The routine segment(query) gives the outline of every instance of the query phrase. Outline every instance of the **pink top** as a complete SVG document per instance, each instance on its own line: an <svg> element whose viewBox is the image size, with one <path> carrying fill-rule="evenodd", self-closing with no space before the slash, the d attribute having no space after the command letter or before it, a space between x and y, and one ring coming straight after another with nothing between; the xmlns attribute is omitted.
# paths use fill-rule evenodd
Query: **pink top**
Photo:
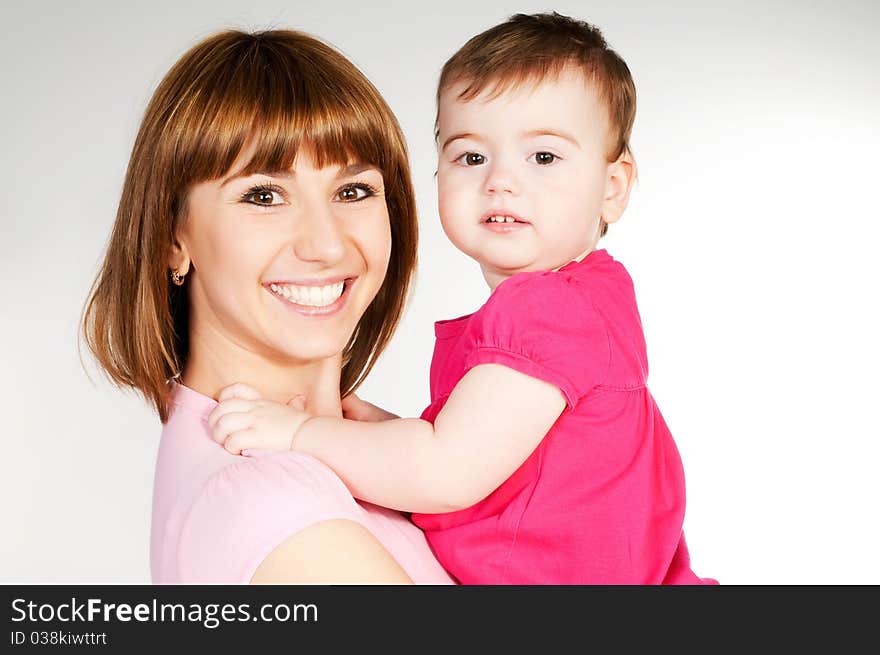
<svg viewBox="0 0 880 655"><path fill-rule="evenodd" d="M414 582L422 584L451 584L451 580L433 556L421 531L397 512L354 500L334 472L312 457L295 453L273 453L255 450L250 457L233 456L211 439L206 419L217 402L182 385L175 385L173 411L162 432L155 472L151 540L151 570L154 584L220 583L248 583L262 560L288 537L313 524L332 519L346 519L362 524L383 544Z"/></svg>
<svg viewBox="0 0 880 655"><path fill-rule="evenodd" d="M672 437L646 385L648 369L644 338L631 280L623 266L601 249L554 272L520 273L502 282L476 314L436 324L436 344L431 369L431 403L421 417L433 422L456 384L472 366L489 363L501 364L559 387L568 405L538 447L514 474L484 500L465 510L439 515L413 514L443 566L463 584L698 584L715 580L702 580L691 571L682 529L685 507L685 483L682 464Z"/></svg>

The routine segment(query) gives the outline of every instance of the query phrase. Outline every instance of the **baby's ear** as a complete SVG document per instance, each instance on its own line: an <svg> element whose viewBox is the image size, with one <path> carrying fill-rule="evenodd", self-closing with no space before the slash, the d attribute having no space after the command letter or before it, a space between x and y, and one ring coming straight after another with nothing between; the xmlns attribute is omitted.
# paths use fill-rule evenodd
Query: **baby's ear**
<svg viewBox="0 0 880 655"><path fill-rule="evenodd" d="M636 177L636 163L628 149L614 162L608 165L605 192L602 208L602 218L607 223L614 223L621 217L628 204L630 193Z"/></svg>

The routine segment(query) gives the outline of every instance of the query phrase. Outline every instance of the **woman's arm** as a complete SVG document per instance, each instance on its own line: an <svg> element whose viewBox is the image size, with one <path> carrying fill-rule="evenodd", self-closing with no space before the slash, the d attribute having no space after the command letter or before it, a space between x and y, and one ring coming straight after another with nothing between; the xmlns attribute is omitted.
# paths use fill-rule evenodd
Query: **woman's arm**
<svg viewBox="0 0 880 655"><path fill-rule="evenodd" d="M350 520L341 519L321 522L301 530L276 547L259 566L251 580L251 584L412 584L412 580L370 531L362 525Z"/></svg>
<svg viewBox="0 0 880 655"><path fill-rule="evenodd" d="M355 496L372 503L405 511L428 513L441 513L465 508L486 497L514 472L535 449L565 408L566 402L559 387L498 364L482 364L471 369L457 385L433 424L419 419L398 419L374 423L365 423L326 417L313 417L300 427L293 441L293 449L312 455L333 469Z"/></svg>

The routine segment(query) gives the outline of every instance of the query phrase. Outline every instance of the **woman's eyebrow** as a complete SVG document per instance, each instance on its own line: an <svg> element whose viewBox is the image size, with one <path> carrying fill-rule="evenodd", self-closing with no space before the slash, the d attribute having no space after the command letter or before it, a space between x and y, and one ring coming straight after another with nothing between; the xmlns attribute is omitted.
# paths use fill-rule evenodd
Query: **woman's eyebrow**
<svg viewBox="0 0 880 655"><path fill-rule="evenodd" d="M295 170L283 170L279 171L256 171L252 173L246 173L242 171L235 173L224 179L220 186L222 188L232 181L243 177L262 176L284 179L289 179L295 176ZM377 166L367 163L355 162L339 170L336 178L342 178L356 175L366 170L375 170L381 172Z"/></svg>
<svg viewBox="0 0 880 655"><path fill-rule="evenodd" d="M372 164L360 162L355 162L341 169L336 178L351 177L367 170L375 170L381 172L377 166Z"/></svg>
<svg viewBox="0 0 880 655"><path fill-rule="evenodd" d="M284 170L280 171L256 171L252 173L247 173L244 171L240 171L231 175L225 179L223 181L219 187L222 188L232 181L244 177L249 177L259 175L269 177L286 179L293 177L293 172L288 170Z"/></svg>

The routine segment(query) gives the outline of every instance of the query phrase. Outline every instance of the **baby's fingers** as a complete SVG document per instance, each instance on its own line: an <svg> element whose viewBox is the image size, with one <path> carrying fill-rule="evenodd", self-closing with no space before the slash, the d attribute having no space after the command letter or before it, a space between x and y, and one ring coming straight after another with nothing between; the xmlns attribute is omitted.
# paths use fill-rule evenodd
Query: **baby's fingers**
<svg viewBox="0 0 880 655"><path fill-rule="evenodd" d="M226 413L219 417L216 421L211 431L213 439L219 443L225 443L232 434L243 430L247 430L253 427L253 416L247 413Z"/></svg>
<svg viewBox="0 0 880 655"><path fill-rule="evenodd" d="M255 406L255 402L251 400L246 400L239 398L231 398L222 401L212 410L208 417L208 423L209 429L213 430L218 420L223 416L230 413L246 413L253 410Z"/></svg>
<svg viewBox="0 0 880 655"><path fill-rule="evenodd" d="M258 445L258 440L255 431L251 428L247 428L230 433L223 444L224 448L230 453L236 455L242 454L242 451L254 447Z"/></svg>
<svg viewBox="0 0 880 655"><path fill-rule="evenodd" d="M252 387L243 383L235 383L224 388L220 393L218 397L218 403L233 398L239 398L249 400L259 400L261 397L258 391Z"/></svg>

